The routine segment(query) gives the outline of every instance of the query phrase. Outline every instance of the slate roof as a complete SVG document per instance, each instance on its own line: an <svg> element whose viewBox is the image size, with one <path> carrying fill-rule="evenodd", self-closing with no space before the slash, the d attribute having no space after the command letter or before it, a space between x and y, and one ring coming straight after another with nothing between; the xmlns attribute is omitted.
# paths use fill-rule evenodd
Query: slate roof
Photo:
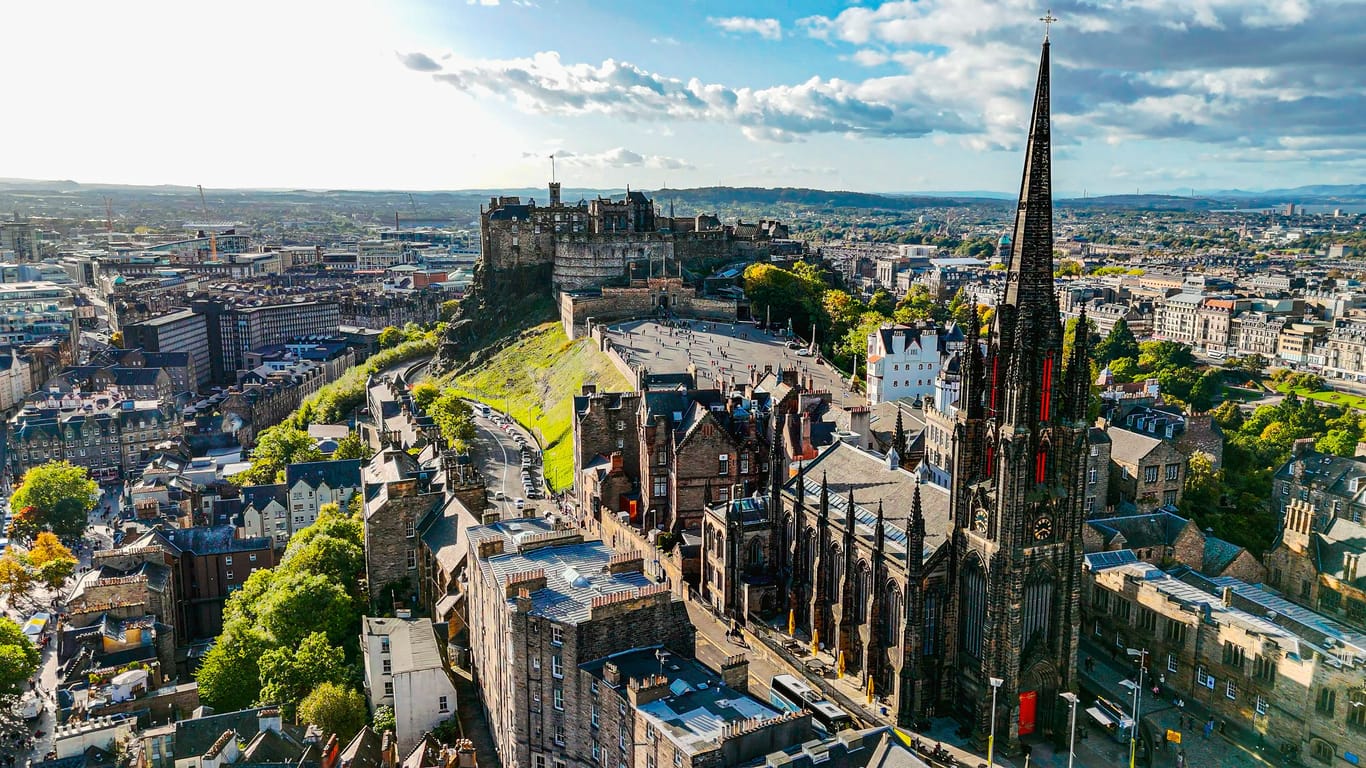
<svg viewBox="0 0 1366 768"><path fill-rule="evenodd" d="M324 484L333 489L344 488L357 488L361 486L361 459L339 459L335 460L291 464L286 467L286 486L291 488L298 482L302 481L312 488L317 488Z"/></svg>
<svg viewBox="0 0 1366 768"><path fill-rule="evenodd" d="M1312 551L1315 561L1316 570L1320 573L1345 581L1344 562L1344 554L1360 555L1366 552L1366 526L1341 518L1331 518L1321 530L1312 534ZM1366 585L1366 573L1351 582L1358 586Z"/></svg>
<svg viewBox="0 0 1366 768"><path fill-rule="evenodd" d="M356 735L340 752L337 765L341 768L382 768L384 761L382 738L374 732L367 724Z"/></svg>
<svg viewBox="0 0 1366 768"><path fill-rule="evenodd" d="M240 490L241 500L244 507L259 510L265 509L272 501L276 501L288 510L288 487L283 483L269 485L243 486Z"/></svg>
<svg viewBox="0 0 1366 768"><path fill-rule="evenodd" d="M1140 462L1163 442L1159 439L1117 427L1112 427L1107 430L1112 445L1111 454L1112 460L1135 464Z"/></svg>
<svg viewBox="0 0 1366 768"><path fill-rule="evenodd" d="M243 738L253 738L258 732L260 714L275 707L260 707L222 714L218 714L178 721L176 725L173 754L176 760L190 759L204 755L225 732L234 731Z"/></svg>
<svg viewBox="0 0 1366 768"><path fill-rule="evenodd" d="M1122 536L1125 548L1144 549L1165 546L1171 546L1189 521L1175 514L1165 507L1149 514L1133 515L1087 520L1086 524L1099 533L1108 546L1118 536Z"/></svg>
<svg viewBox="0 0 1366 768"><path fill-rule="evenodd" d="M445 764L442 758L442 746L429 734L424 734L409 754L405 757L401 763L402 768L439 768Z"/></svg>
<svg viewBox="0 0 1366 768"><path fill-rule="evenodd" d="M177 556L186 552L196 555L223 554L242 551L267 550L271 548L270 537L236 538L236 528L230 525L198 526L190 528L159 529L148 532L127 547L132 548L160 544Z"/></svg>
<svg viewBox="0 0 1366 768"><path fill-rule="evenodd" d="M804 504L807 515L814 517L818 510L822 478L828 483L829 517L832 524L842 528L846 515L845 507L849 492L853 491L855 506L855 535L872 543L878 503L882 502L884 513L885 551L894 557L904 557L906 544L905 532L915 489L919 485L926 532L924 556L926 560L943 544L947 542L952 528L948 492L932 484L921 484L914 473L905 469L888 469L886 457L837 441L806 466L801 475L790 478L784 485L785 492L795 497L800 479L804 487Z"/></svg>

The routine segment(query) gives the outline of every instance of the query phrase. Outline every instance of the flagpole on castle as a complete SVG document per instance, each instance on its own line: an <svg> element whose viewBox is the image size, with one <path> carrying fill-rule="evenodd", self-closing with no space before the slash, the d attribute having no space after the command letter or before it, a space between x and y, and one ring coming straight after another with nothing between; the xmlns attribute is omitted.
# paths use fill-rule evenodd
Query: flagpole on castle
<svg viewBox="0 0 1366 768"><path fill-rule="evenodd" d="M555 166L555 155L551 154L549 157L552 167L552 183L556 181Z"/></svg>

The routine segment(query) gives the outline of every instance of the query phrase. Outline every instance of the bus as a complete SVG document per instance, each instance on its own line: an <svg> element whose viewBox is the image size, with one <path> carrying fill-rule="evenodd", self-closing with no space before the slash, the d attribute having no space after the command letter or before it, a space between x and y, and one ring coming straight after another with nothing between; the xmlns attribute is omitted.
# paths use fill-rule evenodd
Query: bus
<svg viewBox="0 0 1366 768"><path fill-rule="evenodd" d="M773 677L770 683L770 703L781 711L796 712L807 710L811 712L813 722L831 735L854 727L853 718L831 702L823 698L808 684L791 675L782 674Z"/></svg>

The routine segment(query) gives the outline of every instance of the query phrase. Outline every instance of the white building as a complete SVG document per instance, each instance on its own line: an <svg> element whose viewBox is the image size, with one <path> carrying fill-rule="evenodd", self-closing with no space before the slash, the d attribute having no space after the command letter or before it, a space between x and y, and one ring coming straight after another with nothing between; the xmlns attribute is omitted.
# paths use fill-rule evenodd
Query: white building
<svg viewBox="0 0 1366 768"><path fill-rule="evenodd" d="M923 398L933 393L941 362L941 337L938 329L928 324L913 326L886 324L868 336L867 355L867 395L869 405L906 398Z"/></svg>
<svg viewBox="0 0 1366 768"><path fill-rule="evenodd" d="M364 617L361 641L367 698L372 712L382 705L394 707L396 736L400 753L405 754L414 747L420 738L455 713L456 693L439 652L432 624L429 620Z"/></svg>
<svg viewBox="0 0 1366 768"><path fill-rule="evenodd" d="M288 533L292 534L316 521L321 506L328 503L337 503L344 512L352 496L361 492L361 462L358 458L293 464L286 467L286 484L289 494L290 511Z"/></svg>

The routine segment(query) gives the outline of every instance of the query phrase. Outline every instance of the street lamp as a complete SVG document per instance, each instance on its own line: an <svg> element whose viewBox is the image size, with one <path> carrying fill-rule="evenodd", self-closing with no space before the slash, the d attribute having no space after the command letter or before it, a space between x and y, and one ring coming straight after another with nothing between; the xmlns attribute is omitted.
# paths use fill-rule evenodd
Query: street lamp
<svg viewBox="0 0 1366 768"><path fill-rule="evenodd" d="M992 768L994 764L994 736L996 727L997 713L997 694L1001 685L1004 683L1003 679L992 676L989 680L992 690L991 721L990 727L988 746L988 768Z"/></svg>
<svg viewBox="0 0 1366 768"><path fill-rule="evenodd" d="M1060 694L1060 698L1068 702L1070 708L1069 727L1069 745L1068 768L1072 768L1074 757L1075 723L1076 715L1076 710L1079 700L1077 695L1069 690Z"/></svg>
<svg viewBox="0 0 1366 768"><path fill-rule="evenodd" d="M1134 694L1133 705L1133 721L1130 734L1130 751L1129 768L1135 768L1136 752L1136 742L1140 719L1141 696L1143 688L1143 680L1146 669L1147 648L1139 649L1127 648L1126 652L1129 656L1138 658L1139 672L1137 684L1129 680L1120 681L1122 686L1132 689Z"/></svg>

